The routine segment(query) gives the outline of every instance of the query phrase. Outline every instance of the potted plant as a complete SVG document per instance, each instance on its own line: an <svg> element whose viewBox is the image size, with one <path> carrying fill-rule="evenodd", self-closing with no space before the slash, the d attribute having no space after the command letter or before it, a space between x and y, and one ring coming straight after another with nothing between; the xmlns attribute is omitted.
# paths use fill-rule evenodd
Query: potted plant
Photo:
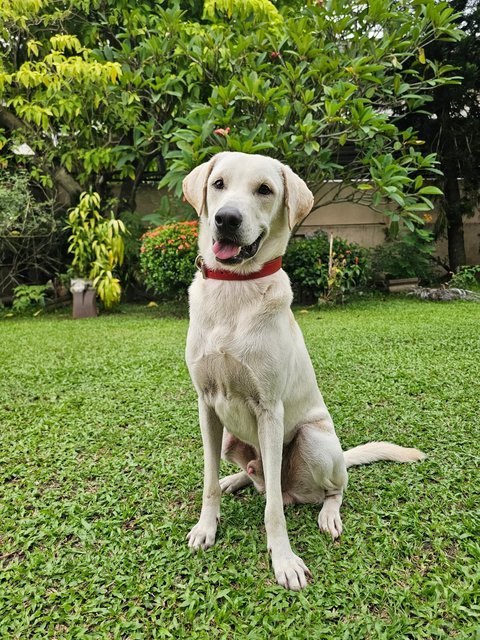
<svg viewBox="0 0 480 640"><path fill-rule="evenodd" d="M71 291L73 295L73 318L93 317L97 315L96 302L96 294L107 309L120 301L121 287L119 279L114 276L114 269L122 264L124 255L124 245L123 236L126 232L123 222L115 218L112 212L110 219L103 217L100 212L101 201L98 192L89 193L83 192L80 197L78 205L69 211L67 227L70 231L68 251L73 255L72 266L74 276L71 280Z"/></svg>

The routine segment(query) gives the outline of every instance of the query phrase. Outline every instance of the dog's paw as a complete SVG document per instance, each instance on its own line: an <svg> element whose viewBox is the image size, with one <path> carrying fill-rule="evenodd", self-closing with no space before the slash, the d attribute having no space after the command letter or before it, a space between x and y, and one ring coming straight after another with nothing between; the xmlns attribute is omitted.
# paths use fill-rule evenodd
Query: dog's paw
<svg viewBox="0 0 480 640"><path fill-rule="evenodd" d="M215 541L217 525L215 520L214 525L208 523L204 523L200 520L191 530L187 536L188 545L192 550L207 549L213 545Z"/></svg>
<svg viewBox="0 0 480 640"><path fill-rule="evenodd" d="M245 472L240 472L225 477L220 480L220 485L222 493L233 493L246 486L250 484L251 480Z"/></svg>
<svg viewBox="0 0 480 640"><path fill-rule="evenodd" d="M272 563L276 579L278 583L285 588L294 591L299 591L307 586L307 578L311 577L311 573L301 558L292 553L286 556L274 558L272 555Z"/></svg>
<svg viewBox="0 0 480 640"><path fill-rule="evenodd" d="M328 506L324 506L319 513L318 524L320 530L330 534L334 540L340 537L343 529L342 522L338 508L333 508Z"/></svg>

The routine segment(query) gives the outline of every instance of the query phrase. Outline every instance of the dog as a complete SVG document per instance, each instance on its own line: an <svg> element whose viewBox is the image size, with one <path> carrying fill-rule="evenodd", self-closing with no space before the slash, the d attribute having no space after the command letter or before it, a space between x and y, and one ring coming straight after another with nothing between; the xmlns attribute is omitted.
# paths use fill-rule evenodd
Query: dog
<svg viewBox="0 0 480 640"><path fill-rule="evenodd" d="M369 443L343 452L331 418L318 387L315 374L300 330L291 311L292 293L288 276L281 268L281 256L285 253L291 232L311 210L315 199L304 181L287 166L272 158L235 152L223 152L197 167L183 181L183 193L200 217L198 271L189 290L190 320L186 348L187 365L198 396L199 419L204 451L204 487L200 519L187 536L191 549L208 548L214 544L220 513L221 494L233 492L251 483L266 496L265 521L268 547L277 583L296 592L305 587L311 574L303 561L292 550L287 532L283 504L311 502L322 504L318 519L319 528L336 538L343 532L340 510L349 466L383 460L409 462L425 458L421 451L384 442ZM242 471L218 480L221 455L238 465Z"/></svg>

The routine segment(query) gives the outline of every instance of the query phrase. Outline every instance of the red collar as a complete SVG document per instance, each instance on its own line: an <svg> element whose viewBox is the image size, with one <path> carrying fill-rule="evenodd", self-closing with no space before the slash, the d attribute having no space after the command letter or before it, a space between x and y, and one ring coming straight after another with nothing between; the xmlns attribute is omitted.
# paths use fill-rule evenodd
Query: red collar
<svg viewBox="0 0 480 640"><path fill-rule="evenodd" d="M272 274L281 269L282 263L282 255L273 260L264 264L260 270L252 273L245 274L241 274L227 270L213 270L208 268L205 264L201 256L198 256L195 262L196 266L202 273L204 278L220 280L240 281L251 280L264 277Z"/></svg>

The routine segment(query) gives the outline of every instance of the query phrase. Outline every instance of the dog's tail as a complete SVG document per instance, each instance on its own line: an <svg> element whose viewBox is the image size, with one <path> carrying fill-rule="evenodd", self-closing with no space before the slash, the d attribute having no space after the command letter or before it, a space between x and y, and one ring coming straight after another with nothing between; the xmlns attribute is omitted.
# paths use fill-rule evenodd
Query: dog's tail
<svg viewBox="0 0 480 640"><path fill-rule="evenodd" d="M423 452L415 448L407 448L388 442L381 441L377 442L372 442L355 447L344 452L344 457L347 468L357 465L367 464L383 460L387 461L402 462L411 462L423 460L426 456Z"/></svg>

